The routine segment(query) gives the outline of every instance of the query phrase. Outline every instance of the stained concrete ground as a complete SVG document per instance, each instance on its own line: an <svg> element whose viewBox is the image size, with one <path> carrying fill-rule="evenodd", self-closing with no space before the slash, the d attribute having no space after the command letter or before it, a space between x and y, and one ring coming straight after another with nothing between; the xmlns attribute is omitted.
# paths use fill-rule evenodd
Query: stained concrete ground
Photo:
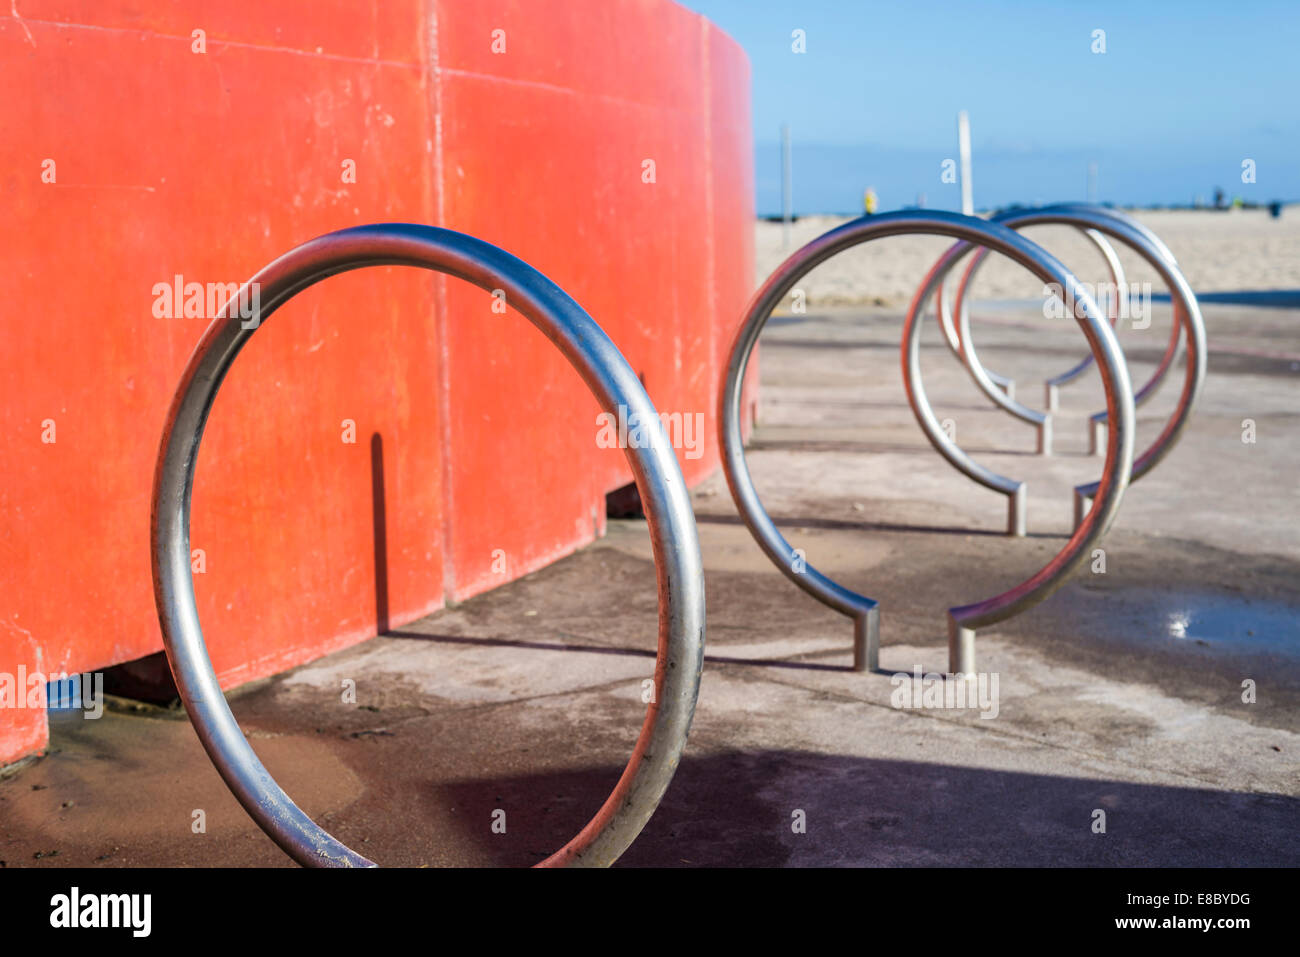
<svg viewBox="0 0 1300 957"><path fill-rule="evenodd" d="M694 491L709 599L707 658L690 745L662 806L620 863L645 866L974 865L1300 865L1300 573L1299 309L1206 305L1211 354L1204 396L1183 442L1158 469L1131 488L1104 546L1105 571L1093 560L1043 605L978 635L978 670L999 676L997 711L894 708L895 674L946 668L945 608L1000 593L1038 569L1067 541L1072 485L1095 477L1101 461L1087 455L1086 416L1101 404L1095 372L1064 390L1052 458L1034 456L1034 434L981 398L930 328L922 355L927 387L939 414L980 462L1030 483L1028 537L1005 538L1003 499L956 474L924 441L904 400L898 370L898 310L870 308L776 318L762 339L763 403L747 460L769 510L814 566L882 602L881 672L852 673L849 623L797 590L766 561L741 524L720 475ZM267 767L310 816L373 859L388 865L528 865L573 836L603 802L625 765L643 716L640 683L652 673L656 626L655 577L643 522L612 521L605 539L527 578L231 696L235 714ZM10 866L289 865L226 791L181 713L119 704L99 721L55 719L51 753L0 780L0 860ZM1018 310L992 309L977 327L983 358L1037 402L1044 371L1061 372L1080 356L1078 330ZM1167 311L1148 331L1121 331L1136 383L1145 381L1169 331ZM1140 414L1139 449L1154 439L1175 400L1182 369ZM356 704L341 702L346 678L356 681ZM204 810L207 833L193 834L194 810ZM506 833L492 830L495 810L506 811Z"/></svg>

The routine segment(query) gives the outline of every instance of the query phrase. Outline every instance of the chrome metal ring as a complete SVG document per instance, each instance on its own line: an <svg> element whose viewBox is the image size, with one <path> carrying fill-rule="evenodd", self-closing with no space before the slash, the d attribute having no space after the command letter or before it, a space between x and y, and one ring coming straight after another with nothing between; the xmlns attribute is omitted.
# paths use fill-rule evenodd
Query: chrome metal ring
<svg viewBox="0 0 1300 957"><path fill-rule="evenodd" d="M691 502L677 459L644 387L607 335L561 288L523 261L486 242L445 229L409 224L375 224L337 231L300 245L261 270L208 328L191 357L169 409L156 468L152 502L151 543L154 590L166 651L181 697L201 741L229 788L261 828L292 858L305 866L374 866L372 862L332 837L297 807L266 770L244 737L223 695L204 643L194 596L189 539L192 484L201 438L219 386L237 355L263 321L292 296L327 277L358 268L383 265L416 266L455 276L486 290L504 290L507 302L531 321L575 367L605 411L636 416L652 440L626 449L648 522L659 585L659 623L654 695L627 767L608 799L580 833L540 865L609 865L633 842L657 807L678 765L694 713L703 659L705 612L701 557ZM252 302L262 305L251 322L242 318L232 304ZM250 285L257 284L259 297L249 296Z"/></svg>
<svg viewBox="0 0 1300 957"><path fill-rule="evenodd" d="M1158 389L1177 356L1179 345L1185 339L1187 344L1186 371L1178 402L1161 432L1134 461L1130 482L1135 482L1148 472L1173 449L1185 428L1203 386L1206 366L1205 328L1195 295L1164 244L1151 238L1149 230L1136 226L1130 217L1112 215L1111 211L1074 205L1024 211L1000 218L999 222L1015 230L1034 225L1065 225L1094 230L1129 247L1151 265L1170 290L1174 316L1170 339L1159 365L1145 385L1134 394L1135 407L1147 401ZM962 361L984 393L997 392L989 382L980 379L987 374L976 353L964 296L970 279L986 253L980 249L972 257L957 295L957 333ZM1077 528L1100 482L1096 481L1077 486L1074 493L1074 523ZM1099 446L1108 418L1108 410L1091 415L1094 449ZM954 262L969 251L956 244L946 253L935 267L946 274Z"/></svg>
<svg viewBox="0 0 1300 957"><path fill-rule="evenodd" d="M1171 251L1150 229L1133 217L1121 211L1089 204L1071 203L1054 205L1026 211L1021 210L1002 213L993 219L1018 229L1025 226L1024 218L1051 213L1086 214L1093 222L1117 221L1135 230L1148 246L1142 256L1152 263L1161 258L1177 272L1178 267ZM1139 408L1157 392L1176 360L1184 329L1191 323L1199 321L1199 312L1195 317L1189 316L1183 299L1171 284L1174 319L1165 351L1147 382L1135 391L1135 403ZM1059 386L1075 378L1087 369L1091 361L1090 356L1068 372L1045 383L1045 403L1049 414L1057 410ZM1086 227L1085 232L1090 235L1106 257L1111 277L1117 291L1124 286L1123 270L1113 250L1097 230ZM1090 416L1089 432L1090 454L1099 455L1104 444L1101 438L1106 428L1106 412L1102 410ZM972 366L982 364L975 355L973 341L969 347L969 356L960 344L962 321L952 331L952 338L958 341L957 355L971 372L982 392L985 388ZM957 296L959 314L966 307L966 290L985 253L979 252L972 258L960 283ZM1120 301L1118 295L1111 300L1111 321L1114 326L1119 318L1117 311ZM984 368L985 375L999 387L1006 380ZM997 395L990 395L996 405L1007 408ZM940 321L946 318L941 308ZM1014 415L1017 410L1006 408ZM1142 250L1126 240L1136 250Z"/></svg>
<svg viewBox="0 0 1300 957"><path fill-rule="evenodd" d="M967 674L974 672L974 630L1013 616L1047 598L1086 557L1118 508L1132 464L1135 412L1127 368L1115 334L1077 278L1045 250L1006 227L953 213L912 210L861 218L823 234L793 254L777 268L751 300L730 351L726 375L719 397L720 446L726 479L743 521L769 559L793 582L816 599L851 618L855 622L854 666L858 671L878 668L878 602L834 582L797 554L775 526L759 498L745 460L740 421L740 404L746 366L769 315L801 278L818 265L842 251L874 239L903 234L937 235L988 247L1016 261L1046 283L1058 283L1078 304L1077 320L1099 365L1111 419L1103 477L1093 508L1062 550L1030 578L997 596L948 610L950 671ZM911 405L930 442L952 465L988 487L1011 494L1014 509L1016 490L1001 487L1010 481L975 463L947 437L925 399L919 376L907 371L919 362L919 315L941 278L933 269L913 303L912 313L918 317L905 332L903 344L904 380L917 394Z"/></svg>
<svg viewBox="0 0 1300 957"><path fill-rule="evenodd" d="M1008 408L1003 400L1015 400L1014 380L984 367L985 376L997 388L996 393L987 395L995 405L1038 428L1040 433L1039 454L1051 454L1050 444L1042 441L1044 431L1050 433L1050 422L1043 426L1044 419L1058 410L1060 387L1078 379L1093 363L1094 357L1089 353L1071 369L1044 381L1046 415L1022 407ZM1114 249L1102 234L1092 229L1083 229L1082 233L1102 255L1114 290L1126 289L1125 273ZM965 363L960 342L958 329L945 295L945 287L941 284L935 296L939 322L946 342L953 355ZM1109 298L1107 313L1112 327L1116 326L1121 313L1118 295ZM972 264L960 284L957 300L964 305L966 301L965 293L974 269ZM1009 213L991 218L997 222L1003 221ZM984 390L984 384L975 377L976 385Z"/></svg>

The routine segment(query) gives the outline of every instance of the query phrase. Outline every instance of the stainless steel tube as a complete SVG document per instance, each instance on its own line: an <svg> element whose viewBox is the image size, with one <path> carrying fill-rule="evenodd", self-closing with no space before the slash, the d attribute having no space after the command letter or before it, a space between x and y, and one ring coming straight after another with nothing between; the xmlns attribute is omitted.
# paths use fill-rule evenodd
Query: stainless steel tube
<svg viewBox="0 0 1300 957"><path fill-rule="evenodd" d="M406 265L447 273L488 290L504 290L508 302L546 335L581 375L605 412L625 407L651 437L650 446L626 450L647 516L658 578L659 620L654 695L628 764L609 798L577 836L541 864L546 865L609 865L632 843L656 808L677 767L693 717L701 672L705 632L705 609L701 559L693 511L678 463L655 409L634 372L599 326L559 287L523 261L488 243L449 230L410 224L377 224L342 230L307 242L271 263L250 280L260 291L261 311L250 323L228 304L199 342L180 381L164 427L153 487L151 541L154 590L166 651L182 699L201 742L228 786L258 825L298 863L310 866L372 866L372 862L340 843L299 809L269 774L245 739L223 695L207 653L196 607L190 565L191 492L202 434L222 379L257 327L294 294L330 276L368 266ZM257 300L238 296L231 303Z"/></svg>
<svg viewBox="0 0 1300 957"><path fill-rule="evenodd" d="M984 367L983 376L977 375L962 348L958 324L953 318L941 285L936 297L939 320L950 349L968 368L978 388L1000 407L1040 429L1039 451L1042 451L1042 427L1031 411L1015 402L1010 408L1000 395L990 395L990 384L1002 391L1007 398L1014 399L1014 382ZM1010 223L1029 213L1043 213L1055 211L1086 213L1123 223L1133 228L1176 270L1177 264L1172 252L1154 232L1134 217L1120 210L1089 203L1059 203L1029 211L1011 210L993 217L992 221ZM1174 320L1168 345L1152 376L1135 394L1135 403L1140 406L1155 394L1164 381L1177 356L1183 330L1192 319L1186 316L1178 301L1173 304ZM1048 416L1058 410L1060 386L1075 379L1090 366L1092 359L1089 355L1072 369L1045 382L1045 405ZM1120 290L1126 286L1122 265L1104 236L1092 229L1083 230L1103 254L1115 289ZM1089 449L1091 454L1100 455L1105 444L1106 412L1102 410L1092 415L1089 421ZM957 298L964 300L967 286L976 266L972 262L961 284ZM1116 311L1121 301L1116 295L1110 302L1111 321L1114 326L1119 318ZM973 364L982 365L976 356ZM949 270L957 263L949 261Z"/></svg>
<svg viewBox="0 0 1300 957"><path fill-rule="evenodd" d="M954 356L965 363L956 323L942 283L934 295L938 317L945 340ZM1087 228L1083 233L1101 254L1106 264L1113 288L1117 290L1125 288L1125 277L1123 268L1113 248L1101 233ZM1045 410L1047 415L1057 411L1059 387L1076 379L1094 362L1090 352L1074 367L1045 381ZM1014 381L984 366L984 377L1009 399L1015 399ZM1018 405L1005 410L1043 431L1038 416L1023 414L1032 411ZM1119 318L1119 299L1111 298L1107 312L1113 327ZM964 304L964 292L969 280L969 275L961 281L958 299ZM996 406L1005 408L1000 396L990 396ZM1040 439L1039 450L1041 454L1050 454L1050 447L1046 448ZM983 391L986 383L976 378L976 384ZM1001 221L1011 214L993 217L991 221ZM955 266L957 260L949 262L949 271Z"/></svg>
<svg viewBox="0 0 1300 957"><path fill-rule="evenodd" d="M1205 333L1204 324L1195 295L1162 242L1152 242L1147 232L1134 226L1129 218L1114 216L1105 211L1075 207L1055 207L1019 213L1001 220L1002 224L1016 229L1034 225L1052 224L1091 228L1132 249L1154 269L1170 290L1174 321L1169 342L1159 364L1149 380L1134 396L1135 406L1147 401L1159 387L1176 357L1180 341L1185 338L1187 345L1186 373L1177 404L1159 435L1134 461L1130 482L1136 482L1167 455L1181 437L1203 386L1206 366ZM968 370L977 378L982 367L975 351L969 323L969 312L961 303L966 284L983 255L978 252L972 259L958 297L958 336ZM1095 481L1076 487L1074 497L1074 520L1077 527L1100 483ZM1095 436L1104 432L1110 414L1108 409L1091 415Z"/></svg>
<svg viewBox="0 0 1300 957"><path fill-rule="evenodd" d="M950 671L967 675L974 671L974 630L1011 617L1048 597L1085 558L1119 506L1132 463L1135 414L1129 375L1114 333L1087 292L1063 265L1039 246L1003 226L952 213L919 210L890 213L856 220L826 233L800 249L776 269L752 299L733 342L719 400L719 427L723 466L731 493L745 524L769 559L795 584L816 599L855 620L855 668L876 668L878 657L878 602L835 583L794 552L762 505L746 463L740 427L740 406L745 368L769 315L801 278L819 264L848 248L879 238L910 233L937 235L988 247L1020 263L1046 283L1058 283L1078 304L1077 320L1098 363L1114 428L1109 430L1105 468L1093 508L1062 550L1034 575L1004 593L949 610ZM940 277L934 269L913 302L911 328L905 330L902 361L905 383L920 393L911 405L930 442L955 468L1015 501L1019 486L974 463L944 432L925 399L919 376L908 371L918 364L921 309L936 289Z"/></svg>

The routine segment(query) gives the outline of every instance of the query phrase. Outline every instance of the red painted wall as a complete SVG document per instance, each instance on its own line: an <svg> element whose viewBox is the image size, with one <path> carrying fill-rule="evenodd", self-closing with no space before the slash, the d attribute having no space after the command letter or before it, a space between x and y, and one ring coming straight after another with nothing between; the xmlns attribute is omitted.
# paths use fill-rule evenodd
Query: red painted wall
<svg viewBox="0 0 1300 957"><path fill-rule="evenodd" d="M678 456L691 483L717 467L713 398L732 333L754 284L752 159L748 65L742 50L705 20L665 0L299 2L180 0L150 12L107 0L23 0L20 15L0 15L0 216L4 217L0 307L0 673L94 670L161 650L148 563L149 493L160 432L173 388L208 318L156 316L155 283L241 281L288 248L327 231L373 221L432 222L495 242L550 275L595 317L641 375L660 412L705 413L701 457ZM385 268L339 276L297 297L260 330L225 382L206 433L194 490L193 547L205 550L196 586L207 643L226 687L298 664L524 574L582 546L604 530L604 494L630 480L621 451L596 448L596 405L564 360L520 315L494 313L486 293L422 271ZM0 709L0 764L44 746L44 712ZM493 52L494 30L504 30L505 52Z"/></svg>

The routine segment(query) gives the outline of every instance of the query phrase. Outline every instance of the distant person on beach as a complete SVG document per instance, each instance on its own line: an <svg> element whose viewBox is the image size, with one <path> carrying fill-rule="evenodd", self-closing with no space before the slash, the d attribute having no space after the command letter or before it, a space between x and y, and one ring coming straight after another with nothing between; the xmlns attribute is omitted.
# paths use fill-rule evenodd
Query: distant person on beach
<svg viewBox="0 0 1300 957"><path fill-rule="evenodd" d="M865 190L863 200L865 215L872 215L876 212L877 206L877 196L873 188L869 187Z"/></svg>

